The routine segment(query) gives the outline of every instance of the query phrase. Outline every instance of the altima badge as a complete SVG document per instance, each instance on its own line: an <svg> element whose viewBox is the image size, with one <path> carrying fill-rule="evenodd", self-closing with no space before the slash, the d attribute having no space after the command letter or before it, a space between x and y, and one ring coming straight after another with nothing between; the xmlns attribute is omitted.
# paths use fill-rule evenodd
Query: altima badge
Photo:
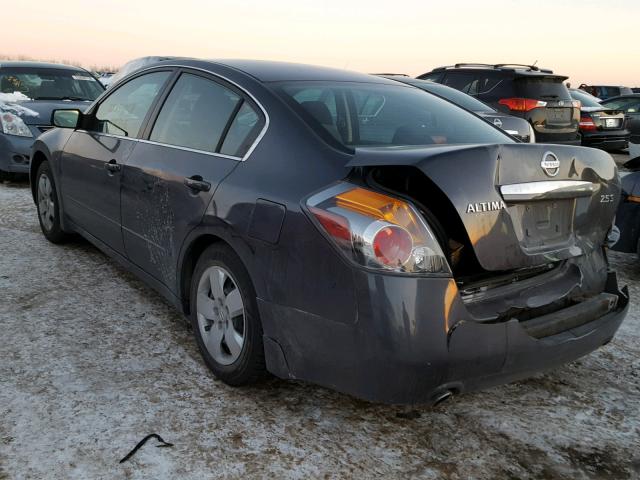
<svg viewBox="0 0 640 480"><path fill-rule="evenodd" d="M502 209L506 209L505 203L501 200L499 201L484 202L474 203L469 203L466 210L466 213L480 213L484 212L497 211Z"/></svg>
<svg viewBox="0 0 640 480"><path fill-rule="evenodd" d="M542 160L540 164L543 170L548 176L553 177L557 176L559 172L560 166L560 162L556 155L552 152L548 151L548 152L544 153Z"/></svg>

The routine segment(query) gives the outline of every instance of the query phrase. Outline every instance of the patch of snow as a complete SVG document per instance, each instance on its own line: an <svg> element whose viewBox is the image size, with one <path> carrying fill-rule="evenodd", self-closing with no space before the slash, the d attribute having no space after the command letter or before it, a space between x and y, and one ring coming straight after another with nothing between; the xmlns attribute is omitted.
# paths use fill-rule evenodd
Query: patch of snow
<svg viewBox="0 0 640 480"><path fill-rule="evenodd" d="M17 91L12 93L0 93L0 110L8 112L20 116L28 116L35 117L39 115L36 111L30 109L19 104L20 102L31 101L32 99L22 93Z"/></svg>

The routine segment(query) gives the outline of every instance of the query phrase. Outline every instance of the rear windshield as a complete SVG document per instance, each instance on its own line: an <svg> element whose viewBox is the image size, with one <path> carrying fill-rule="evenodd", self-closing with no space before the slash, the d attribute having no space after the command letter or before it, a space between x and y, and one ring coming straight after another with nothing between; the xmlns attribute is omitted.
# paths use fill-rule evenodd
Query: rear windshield
<svg viewBox="0 0 640 480"><path fill-rule="evenodd" d="M513 143L512 139L493 126L469 112L435 96L414 87L350 82L288 82L278 84L277 91L317 133L331 143L337 142L346 147L371 146L397 146L443 144L495 143Z"/></svg>
<svg viewBox="0 0 640 480"><path fill-rule="evenodd" d="M45 68L31 68L18 67L14 68L0 68L0 92L5 93L21 92L32 100L95 100L104 90L103 86L88 72L67 69Z"/></svg>
<svg viewBox="0 0 640 480"><path fill-rule="evenodd" d="M514 82L517 95L521 97L544 100L572 100L567 88L563 83L563 79L559 77L517 77Z"/></svg>
<svg viewBox="0 0 640 480"><path fill-rule="evenodd" d="M581 102L582 106L587 107L601 107L601 105L596 99L596 98L589 94L578 90L571 90L570 94L572 98Z"/></svg>
<svg viewBox="0 0 640 480"><path fill-rule="evenodd" d="M493 108L479 100L467 94L453 88L442 85L424 81L421 82L416 80L415 82L407 82L428 92L434 93L468 110L476 112L488 112L492 113L497 112Z"/></svg>

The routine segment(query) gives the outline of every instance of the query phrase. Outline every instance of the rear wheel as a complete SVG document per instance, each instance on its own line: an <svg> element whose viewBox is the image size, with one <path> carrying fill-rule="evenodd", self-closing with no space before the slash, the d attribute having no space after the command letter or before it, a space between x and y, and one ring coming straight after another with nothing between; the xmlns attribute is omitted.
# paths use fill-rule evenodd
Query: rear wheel
<svg viewBox="0 0 640 480"><path fill-rule="evenodd" d="M55 183L48 161L44 161L39 167L36 176L36 195L38 216L41 229L45 237L52 243L61 243L68 239L69 235L61 229L60 216L60 211Z"/></svg>
<svg viewBox="0 0 640 480"><path fill-rule="evenodd" d="M215 375L229 385L238 386L254 383L266 373L261 323L258 312L255 292L248 273L238 256L227 245L212 245L204 251L197 263L192 280L190 298L192 327L200 350L207 365Z"/></svg>

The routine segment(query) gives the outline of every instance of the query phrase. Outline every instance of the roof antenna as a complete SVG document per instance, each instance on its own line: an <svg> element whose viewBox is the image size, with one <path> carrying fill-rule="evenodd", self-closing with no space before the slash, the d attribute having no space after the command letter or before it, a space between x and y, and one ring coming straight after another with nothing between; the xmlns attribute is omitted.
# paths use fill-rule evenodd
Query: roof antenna
<svg viewBox="0 0 640 480"><path fill-rule="evenodd" d="M537 59L532 65L532 66L536 66L536 65L538 61Z"/></svg>

